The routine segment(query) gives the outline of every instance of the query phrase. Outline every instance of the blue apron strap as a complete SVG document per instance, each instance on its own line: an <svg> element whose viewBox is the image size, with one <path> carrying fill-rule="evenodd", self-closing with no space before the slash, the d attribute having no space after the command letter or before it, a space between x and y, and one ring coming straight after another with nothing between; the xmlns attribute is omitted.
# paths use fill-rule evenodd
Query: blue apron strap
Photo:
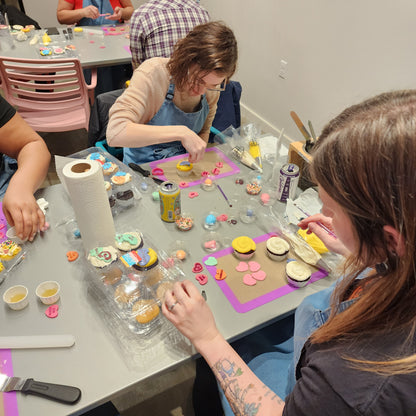
<svg viewBox="0 0 416 416"><path fill-rule="evenodd" d="M169 88L165 98L170 101L172 101L174 96L175 85L172 82L169 86Z"/></svg>

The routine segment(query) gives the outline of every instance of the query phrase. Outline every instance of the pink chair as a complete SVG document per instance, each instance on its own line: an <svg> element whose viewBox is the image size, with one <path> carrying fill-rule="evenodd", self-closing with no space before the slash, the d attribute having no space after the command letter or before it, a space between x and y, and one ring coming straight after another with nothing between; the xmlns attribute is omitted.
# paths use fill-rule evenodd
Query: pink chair
<svg viewBox="0 0 416 416"><path fill-rule="evenodd" d="M33 129L40 132L60 132L84 128L88 130L90 114L90 108L89 97L92 105L97 79L97 69L92 69L91 85L87 85L84 78L82 69L79 59L75 58L61 59L26 59L6 57L0 57L0 67L1 87L8 102L17 108L18 112Z"/></svg>

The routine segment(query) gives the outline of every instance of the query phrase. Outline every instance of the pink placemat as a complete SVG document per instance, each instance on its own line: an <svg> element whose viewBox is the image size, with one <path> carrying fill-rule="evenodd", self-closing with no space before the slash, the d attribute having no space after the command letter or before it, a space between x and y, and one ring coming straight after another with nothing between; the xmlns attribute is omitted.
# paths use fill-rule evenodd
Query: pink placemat
<svg viewBox="0 0 416 416"><path fill-rule="evenodd" d="M259 282L257 287L246 286L243 282L243 273L237 273L238 277L233 276L232 287L231 282L227 282L227 278L223 280L216 280L215 276L217 269L217 265L213 266L205 264L209 257L215 257L220 264L220 259L230 256L226 263L227 267L221 267L229 274L235 271L235 265L240 261L235 259L232 246L205 256L202 261L210 275L216 282L235 310L240 313L244 313L292 292L296 290L303 290L287 284L287 281L283 278L285 262L275 262L271 260L262 260L262 262L269 261L267 265L263 264L263 270L267 268L268 274L273 274L269 271L276 269L276 273L283 274L279 277L279 281L267 280L267 292L265 290L264 282ZM316 271L312 273L309 284L329 275L325 270L319 270L315 269ZM257 245L266 241L273 234L265 234L253 239ZM288 256L292 257L291 252ZM263 290L260 289L263 284ZM277 271L279 267L280 271Z"/></svg>
<svg viewBox="0 0 416 416"><path fill-rule="evenodd" d="M237 174L240 172L240 168L229 158L219 149L215 147L211 147L206 149L205 153L215 152L218 159L224 162L223 163L227 165L227 169L220 170L220 172L215 176L217 179ZM152 170L156 168L164 169L164 165L169 167L174 162L185 158L186 154L172 157L151 162L149 164L150 169ZM191 186L199 185L201 183L202 177L198 177L198 179L196 180L187 181L188 185ZM164 174L158 176L158 178L164 181L168 180L172 180L172 177L168 177ZM186 178L181 179L186 181ZM198 163L204 163L204 161Z"/></svg>
<svg viewBox="0 0 416 416"><path fill-rule="evenodd" d="M6 416L17 416L19 415L17 403L17 399L16 392L0 393L0 414ZM0 349L0 372L9 376L14 376L13 372L12 357L11 350L7 349Z"/></svg>

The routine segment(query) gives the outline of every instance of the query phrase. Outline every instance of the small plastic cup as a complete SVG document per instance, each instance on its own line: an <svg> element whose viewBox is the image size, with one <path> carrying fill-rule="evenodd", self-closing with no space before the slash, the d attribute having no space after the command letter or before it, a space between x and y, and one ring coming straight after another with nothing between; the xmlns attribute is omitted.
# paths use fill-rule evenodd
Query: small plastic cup
<svg viewBox="0 0 416 416"><path fill-rule="evenodd" d="M17 285L9 288L3 295L3 300L11 309L16 310L20 310L24 308L28 305L29 300L28 299L28 290L25 286L21 285Z"/></svg>
<svg viewBox="0 0 416 416"><path fill-rule="evenodd" d="M19 237L17 236L16 231L14 226L8 229L6 233L7 238L17 244L23 244L28 240L23 240Z"/></svg>
<svg viewBox="0 0 416 416"><path fill-rule="evenodd" d="M36 294L42 303L46 305L50 305L57 302L60 297L60 286L58 282L54 281L46 281L39 284L36 289Z"/></svg>

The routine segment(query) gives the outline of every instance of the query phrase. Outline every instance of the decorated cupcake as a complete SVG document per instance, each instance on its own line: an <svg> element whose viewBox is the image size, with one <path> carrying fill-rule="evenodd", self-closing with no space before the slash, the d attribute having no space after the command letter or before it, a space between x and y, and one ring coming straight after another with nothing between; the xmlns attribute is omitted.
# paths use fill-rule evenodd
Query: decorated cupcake
<svg viewBox="0 0 416 416"><path fill-rule="evenodd" d="M131 174L125 172L119 171L118 170L111 178L111 182L113 185L114 190L117 192L121 192L129 189L131 184L132 177Z"/></svg>
<svg viewBox="0 0 416 416"><path fill-rule="evenodd" d="M289 251L290 246L289 245L285 240L279 237L270 237L267 241L266 243L267 253L269 257L270 258L275 261L281 261L287 258Z"/></svg>
<svg viewBox="0 0 416 416"><path fill-rule="evenodd" d="M123 207L129 207L133 205L134 201L134 195L133 190L129 189L124 191L120 191L116 193L116 198L119 205Z"/></svg>
<svg viewBox="0 0 416 416"><path fill-rule="evenodd" d="M286 266L286 273L287 279L289 284L296 287L303 287L307 284L311 277L311 269L305 264L299 261L289 261Z"/></svg>
<svg viewBox="0 0 416 416"><path fill-rule="evenodd" d="M0 259L4 261L8 261L14 258L21 251L21 247L11 240L7 239L2 243L0 245Z"/></svg>
<svg viewBox="0 0 416 416"><path fill-rule="evenodd" d="M118 256L115 248L111 246L105 247L98 247L91 250L88 255L88 259L93 266L99 268L103 268L110 265L112 263L117 260Z"/></svg>
<svg viewBox="0 0 416 416"><path fill-rule="evenodd" d="M186 177L190 175L192 171L194 165L187 160L181 160L183 161L179 161L176 166L177 174L182 177Z"/></svg>
<svg viewBox="0 0 416 416"><path fill-rule="evenodd" d="M246 260L249 259L255 254L256 246L255 241L250 238L246 236L236 237L232 242L232 248L234 249L234 253L236 257L242 260Z"/></svg>
<svg viewBox="0 0 416 416"><path fill-rule="evenodd" d="M88 160L94 160L98 161L102 166L106 161L105 157L103 156L98 152L94 152L90 154L87 157Z"/></svg>
<svg viewBox="0 0 416 416"><path fill-rule="evenodd" d="M108 161L102 165L103 173L106 176L116 173L118 170L118 165L112 162Z"/></svg>
<svg viewBox="0 0 416 416"><path fill-rule="evenodd" d="M140 271L148 271L154 268L158 263L158 257L156 252L151 248L141 248L137 250L136 251L136 252L140 258L138 262L133 265L134 268Z"/></svg>
<svg viewBox="0 0 416 416"><path fill-rule="evenodd" d="M123 251L128 251L133 250L139 248L143 246L143 240L141 234L138 232L134 231L132 232L128 232L120 234L116 234L115 241L116 247Z"/></svg>

